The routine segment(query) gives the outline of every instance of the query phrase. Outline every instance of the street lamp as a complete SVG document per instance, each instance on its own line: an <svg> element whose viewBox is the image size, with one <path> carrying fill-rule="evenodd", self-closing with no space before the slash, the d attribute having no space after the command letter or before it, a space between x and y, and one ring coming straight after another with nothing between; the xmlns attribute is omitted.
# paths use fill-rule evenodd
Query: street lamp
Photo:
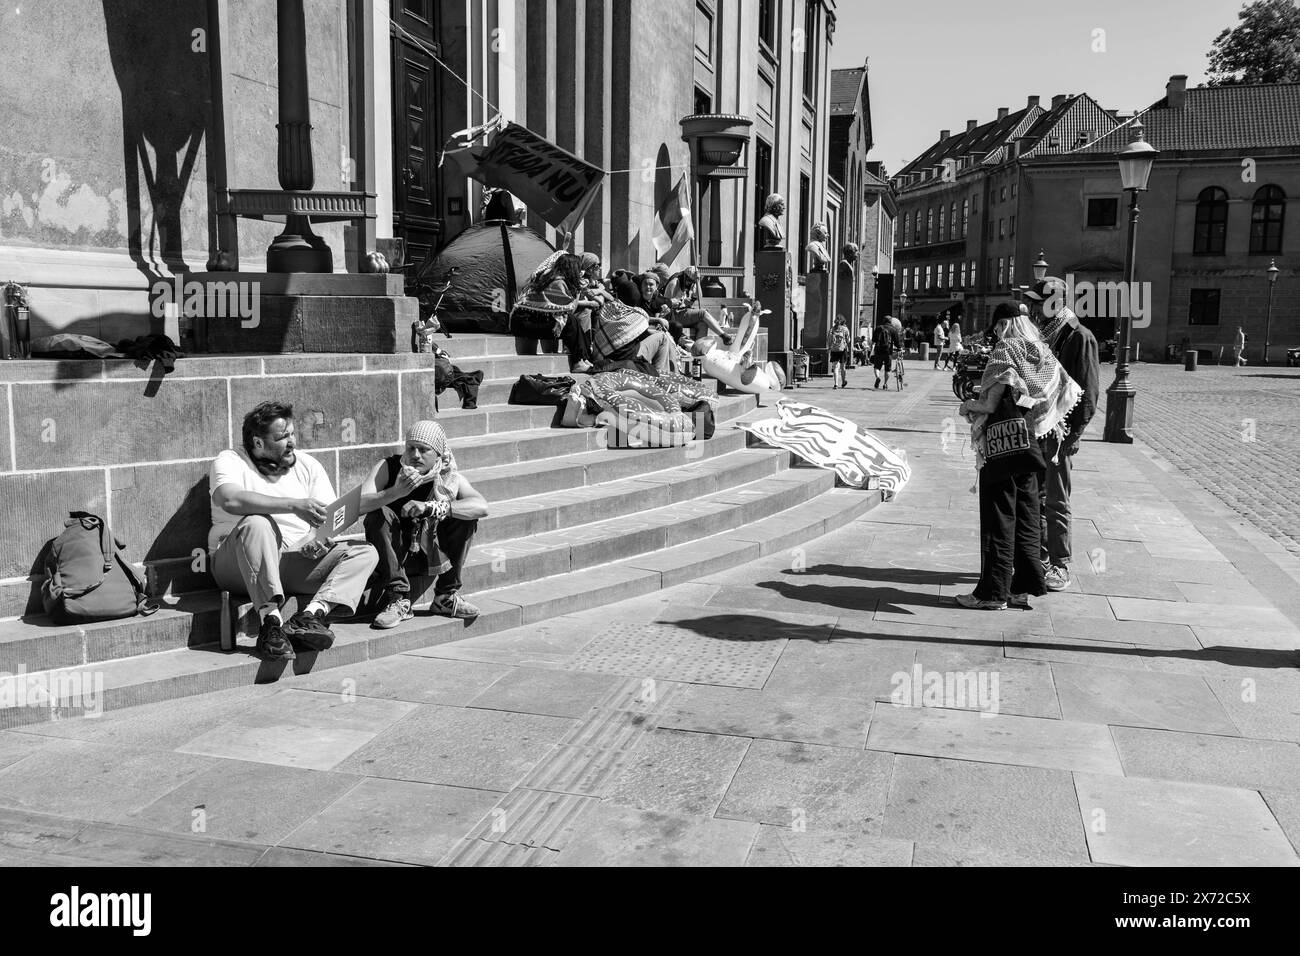
<svg viewBox="0 0 1300 956"><path fill-rule="evenodd" d="M906 311L908 296L905 292L900 292L899 296L901 316L899 320L905 323L906 319Z"/></svg>
<svg viewBox="0 0 1300 956"><path fill-rule="evenodd" d="M1049 265L1045 259L1045 251L1040 249L1038 260L1032 264L1032 269L1033 275L1036 282L1042 281L1046 277L1049 267Z"/></svg>
<svg viewBox="0 0 1300 956"><path fill-rule="evenodd" d="M1269 351L1274 287L1280 272L1273 259L1267 272L1269 287L1268 307L1267 311L1263 359L1263 363L1266 367L1269 362Z"/></svg>
<svg viewBox="0 0 1300 956"><path fill-rule="evenodd" d="M1135 281L1136 236L1139 215L1138 194L1147 190L1152 166L1159 151L1144 140L1144 129L1138 119L1131 128L1130 141L1116 156L1120 171L1122 187L1131 194L1128 237L1125 261L1125 282L1131 303ZM1129 359L1131 346L1132 326L1131 310L1126 310L1119 327L1116 374L1113 382L1107 390L1107 407L1103 439L1112 443L1133 443L1132 422L1136 390L1130 380Z"/></svg>

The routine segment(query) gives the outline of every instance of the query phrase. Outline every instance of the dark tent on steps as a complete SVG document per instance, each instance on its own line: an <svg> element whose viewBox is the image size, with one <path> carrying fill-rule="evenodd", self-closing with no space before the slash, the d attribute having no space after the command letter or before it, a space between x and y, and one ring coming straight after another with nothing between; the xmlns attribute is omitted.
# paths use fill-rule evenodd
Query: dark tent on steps
<svg viewBox="0 0 1300 956"><path fill-rule="evenodd" d="M520 288L543 261L554 252L554 247L532 230L500 219L471 225L423 265L416 276L422 284L437 289L450 279L452 284L442 301L440 317L446 327L503 333L507 331L508 313ZM453 277L452 267L460 269Z"/></svg>

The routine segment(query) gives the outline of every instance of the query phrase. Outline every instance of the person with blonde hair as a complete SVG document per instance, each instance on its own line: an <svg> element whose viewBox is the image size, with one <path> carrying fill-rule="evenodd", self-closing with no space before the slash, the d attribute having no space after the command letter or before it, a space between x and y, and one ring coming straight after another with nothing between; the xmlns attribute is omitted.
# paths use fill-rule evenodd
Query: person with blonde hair
<svg viewBox="0 0 1300 956"><path fill-rule="evenodd" d="M1003 611L1008 605L1029 609L1029 598L1047 593L1044 567L1040 559L1040 483L1046 465L1039 440L1064 434L1067 417L1081 396L1081 389L1066 373L1030 318L1022 314L1015 303L999 303L993 314L996 342L982 378L977 398L964 401L959 411L971 424L971 441L976 453L980 519L981 573L973 592L955 598L962 608Z"/></svg>

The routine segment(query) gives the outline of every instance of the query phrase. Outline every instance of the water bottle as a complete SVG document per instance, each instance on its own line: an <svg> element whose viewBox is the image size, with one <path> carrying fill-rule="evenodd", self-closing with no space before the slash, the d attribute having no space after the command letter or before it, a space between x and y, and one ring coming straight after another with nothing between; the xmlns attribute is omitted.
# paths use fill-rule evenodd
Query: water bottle
<svg viewBox="0 0 1300 956"><path fill-rule="evenodd" d="M692 358L691 367L691 377L696 381L701 381L703 372L702 367L702 360L698 355Z"/></svg>

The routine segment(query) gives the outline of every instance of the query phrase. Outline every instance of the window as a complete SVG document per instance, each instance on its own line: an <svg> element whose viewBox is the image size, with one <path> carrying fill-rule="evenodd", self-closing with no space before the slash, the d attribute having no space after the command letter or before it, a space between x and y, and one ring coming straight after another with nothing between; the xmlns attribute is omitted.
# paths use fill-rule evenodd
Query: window
<svg viewBox="0 0 1300 956"><path fill-rule="evenodd" d="M960 287L964 289L968 287L967 282L968 268L967 264L964 260L960 267Z"/></svg>
<svg viewBox="0 0 1300 956"><path fill-rule="evenodd" d="M817 100L817 58L816 54L818 47L816 42L817 30L817 12L818 4L809 0L805 5L805 17L803 41L803 95L806 100L815 104Z"/></svg>
<svg viewBox="0 0 1300 956"><path fill-rule="evenodd" d="M1226 229L1228 210L1228 197L1224 190L1214 187L1208 187L1199 194L1197 202L1193 253L1200 255L1220 255L1224 253L1226 238Z"/></svg>
<svg viewBox="0 0 1300 956"><path fill-rule="evenodd" d="M697 54L707 62L711 62L713 58L713 16L710 10L697 3L695 29L695 43Z"/></svg>
<svg viewBox="0 0 1300 956"><path fill-rule="evenodd" d="M1005 185L1001 187L1000 191L999 202L1006 202L1007 198L1007 188Z"/></svg>
<svg viewBox="0 0 1300 956"><path fill-rule="evenodd" d="M772 146L760 138L755 137L755 165L756 203L755 208L759 216L763 214L766 200L772 189Z"/></svg>
<svg viewBox="0 0 1300 956"><path fill-rule="evenodd" d="M924 286L927 291L931 288L931 266L928 265L924 267Z"/></svg>
<svg viewBox="0 0 1300 956"><path fill-rule="evenodd" d="M1009 237L1013 239L1015 238L1016 226L1016 218L1014 215L1009 217Z"/></svg>
<svg viewBox="0 0 1300 956"><path fill-rule="evenodd" d="M956 264L951 262L948 266L948 287L951 289L956 288Z"/></svg>
<svg viewBox="0 0 1300 956"><path fill-rule="evenodd" d="M810 240L810 222L811 188L808 176L801 174L799 180L799 202L800 206L799 221L799 270L800 276L806 274L808 270L808 258L807 245Z"/></svg>
<svg viewBox="0 0 1300 956"><path fill-rule="evenodd" d="M941 203L938 209L938 228L936 237L936 241L943 241L945 232L945 207Z"/></svg>
<svg viewBox="0 0 1300 956"><path fill-rule="evenodd" d="M1011 190L1010 194L1012 199L1015 199L1017 195L1017 183L1013 182L1011 185Z"/></svg>
<svg viewBox="0 0 1300 956"><path fill-rule="evenodd" d="M776 45L775 41L776 27L776 8L778 0L759 0L759 40L771 51L775 52Z"/></svg>
<svg viewBox="0 0 1300 956"><path fill-rule="evenodd" d="M901 238L903 247L907 247L909 243L910 231L910 218L905 215L903 218L903 229Z"/></svg>
<svg viewBox="0 0 1300 956"><path fill-rule="evenodd" d="M1005 269L1006 265L1005 257L998 257L997 264L997 276L996 283L997 287L1002 287L1006 285Z"/></svg>
<svg viewBox="0 0 1300 956"><path fill-rule="evenodd" d="M918 208L913 215L913 245L920 245L924 243L920 229L920 212Z"/></svg>
<svg viewBox="0 0 1300 956"><path fill-rule="evenodd" d="M927 209L926 226L926 242L930 243L934 242L934 234L933 230L934 224L934 211L932 207Z"/></svg>
<svg viewBox="0 0 1300 956"><path fill-rule="evenodd" d="M1274 185L1266 185L1256 192L1253 205L1250 232L1250 254L1255 255L1267 254L1275 255L1282 253L1282 241L1286 203L1286 196L1282 189Z"/></svg>
<svg viewBox="0 0 1300 956"><path fill-rule="evenodd" d="M969 283L969 287L973 289L977 284L977 260L974 259L970 260Z"/></svg>
<svg viewBox="0 0 1300 956"><path fill-rule="evenodd" d="M1220 289L1192 289L1190 302L1189 319L1189 325L1219 325Z"/></svg>
<svg viewBox="0 0 1300 956"><path fill-rule="evenodd" d="M950 207L949 229L948 236L949 240L956 238L958 226L957 213L957 205L954 201Z"/></svg>
<svg viewBox="0 0 1300 956"><path fill-rule="evenodd" d="M1003 218L999 218L998 223L998 239L1006 239L1006 220Z"/></svg>
<svg viewBox="0 0 1300 956"><path fill-rule="evenodd" d="M710 94L700 87L696 87L694 98L694 110L695 114L708 114L712 112L712 100Z"/></svg>
<svg viewBox="0 0 1300 956"><path fill-rule="evenodd" d="M935 267L936 273L936 285L939 290L943 290L945 283L945 272L943 264L939 264Z"/></svg>
<svg viewBox="0 0 1300 956"><path fill-rule="evenodd" d="M1015 286L1015 263L1014 256L1008 258L1008 285Z"/></svg>
<svg viewBox="0 0 1300 956"><path fill-rule="evenodd" d="M970 203L969 199L964 199L962 203L961 238L966 238L968 230L969 214L969 207Z"/></svg>
<svg viewBox="0 0 1300 956"><path fill-rule="evenodd" d="M1115 228L1118 224L1119 199L1115 197L1104 197L1102 198L1090 198L1087 202L1087 228Z"/></svg>

